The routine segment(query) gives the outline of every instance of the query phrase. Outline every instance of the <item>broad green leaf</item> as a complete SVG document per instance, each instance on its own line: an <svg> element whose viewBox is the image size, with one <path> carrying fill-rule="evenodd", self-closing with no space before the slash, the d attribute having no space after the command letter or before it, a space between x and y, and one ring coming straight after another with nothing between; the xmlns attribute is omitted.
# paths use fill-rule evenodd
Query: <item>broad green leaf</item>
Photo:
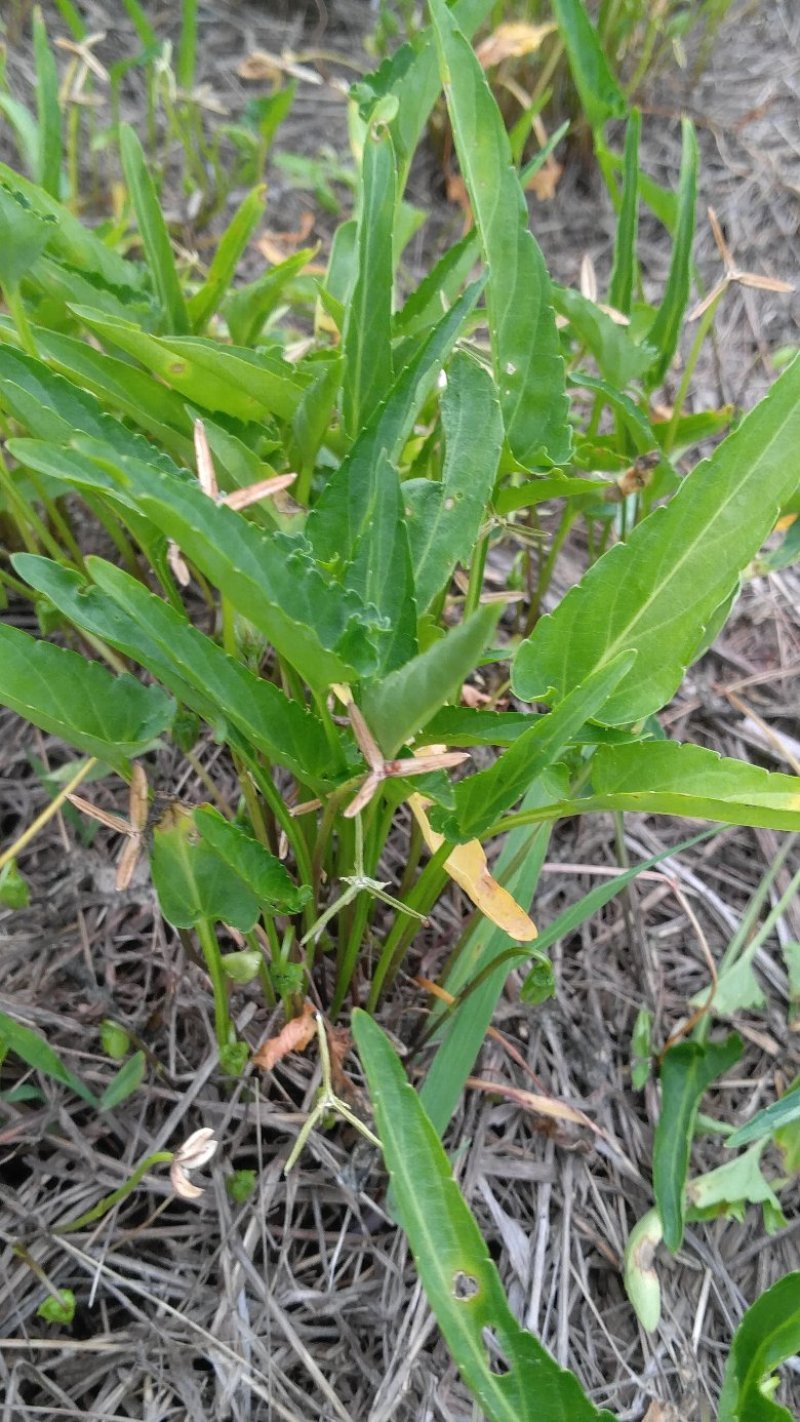
<svg viewBox="0 0 800 1422"><path fill-rule="evenodd" d="M235 512L210 500L193 480L174 477L139 460L117 455L93 441L78 439L73 454L41 446L40 468L63 467L70 456L79 468L83 461L94 462L130 493L135 493L137 505L230 599L232 605L262 631L311 686L321 688L335 681L353 681L376 664L371 634L375 621L354 593L325 580L309 556L304 544L285 535L265 532ZM32 441L25 441L25 458L33 462Z"/></svg>
<svg viewBox="0 0 800 1422"><path fill-rule="evenodd" d="M568 319L571 328L581 344L586 346L594 357L601 375L612 385L622 389L632 381L641 378L654 362L657 352L653 345L635 344L627 328L619 324L596 304L571 288L553 286L552 299L557 312Z"/></svg>
<svg viewBox="0 0 800 1422"><path fill-rule="evenodd" d="M159 337L151 335L132 323L112 318L76 304L73 309L76 316L99 336L140 361L171 388L196 404L211 411L220 411L239 419L258 422L273 414L289 420L299 404L303 388L295 368L274 356L228 346L200 337L177 336Z"/></svg>
<svg viewBox="0 0 800 1422"><path fill-rule="evenodd" d="M33 586L50 598L77 626L83 627L141 664L168 687L176 697L208 720L221 737L225 734L226 723L236 727L250 746L316 788L321 787L336 768L332 748L318 719L298 702L289 700L278 686L255 675L187 621L184 616L145 588L138 580L98 558L87 558L87 566L98 587L83 587L79 575L33 555L17 555L14 568Z"/></svg>
<svg viewBox="0 0 800 1422"><path fill-rule="evenodd" d="M475 282L443 317L420 346L414 358L403 366L386 401L378 410L370 425L360 434L337 471L330 478L308 518L306 531L318 561L343 566L352 561L359 542L368 527L373 488L378 460L383 453L397 467L415 419L433 387L442 365L482 289L482 282Z"/></svg>
<svg viewBox="0 0 800 1422"><path fill-rule="evenodd" d="M480 836L502 811L518 800L548 768L556 762L564 748L587 721L600 713L606 701L631 665L636 653L623 654L591 676L560 702L550 714L536 719L529 729L488 769L459 782L456 791L456 809L454 815L437 809L431 816L433 827L460 843Z"/></svg>
<svg viewBox="0 0 800 1422"><path fill-rule="evenodd" d="M601 129L608 119L622 117L627 109L625 99L610 70L596 33L587 13L584 0L553 0L553 11L567 54L573 79L587 120L592 129Z"/></svg>
<svg viewBox="0 0 800 1422"><path fill-rule="evenodd" d="M541 252L529 228L526 202L513 162L507 133L483 70L443 0L430 0L430 10L455 143L489 272L487 299L495 374L508 442L515 456L524 463L546 457L555 464L569 457L570 444L564 371L550 295L550 283Z"/></svg>
<svg viewBox="0 0 800 1422"><path fill-rule="evenodd" d="M253 892L262 908L267 908L272 912L297 913L309 899L312 890L307 886L298 887L282 863L241 827L224 818L216 809L205 805L194 810L194 822L203 840Z"/></svg>
<svg viewBox="0 0 800 1422"><path fill-rule="evenodd" d="M230 864L201 838L191 812L174 806L154 832L151 856L151 873L163 917L175 928L191 928L202 922L223 922L243 932L250 932L259 916L259 899L240 877L231 872Z"/></svg>
<svg viewBox="0 0 800 1422"><path fill-rule="evenodd" d="M345 364L342 396L344 427L352 439L368 423L391 388L393 377L391 337L393 285L393 233L397 200L397 171L390 131L384 123L373 123L368 128L363 151L356 241L357 263L355 283L347 305L343 341Z"/></svg>
<svg viewBox="0 0 800 1422"><path fill-rule="evenodd" d="M625 315L630 315L637 272L636 252L637 248L639 179L639 144L641 129L641 114L638 108L632 108L628 117L625 140L622 200L616 226L613 263L608 296L609 305Z"/></svg>
<svg viewBox="0 0 800 1422"><path fill-rule="evenodd" d="M744 1315L732 1339L719 1406L718 1422L792 1422L792 1414L771 1396L774 1389L773 1375L779 1366L800 1351L800 1272L794 1272L781 1279L758 1298Z"/></svg>
<svg viewBox="0 0 800 1422"><path fill-rule="evenodd" d="M498 606L489 604L481 607L463 623L448 632L445 637L389 675L364 687L361 707L375 738L386 756L394 756L406 740L421 729L460 686L470 671L474 669L499 617Z"/></svg>
<svg viewBox="0 0 800 1422"><path fill-rule="evenodd" d="M4 163L0 163L0 184L6 191L23 199L25 205L41 218L48 220L48 231L53 232L48 245L49 251L85 274L95 276L111 287L123 289L131 287L142 289L144 282L143 270L134 263L122 257L63 205L50 195L37 183L27 180Z"/></svg>
<svg viewBox="0 0 800 1422"><path fill-rule="evenodd" d="M149 166L136 132L128 123L122 123L119 130L120 155L125 178L142 239L154 289L157 293L170 330L177 335L185 334L189 328L188 317L170 239Z"/></svg>
<svg viewBox="0 0 800 1422"><path fill-rule="evenodd" d="M686 478L667 506L656 510L590 568L579 584L568 592L554 613L541 619L530 639L522 643L515 658L512 683L516 694L527 701L562 694L623 649L636 649L638 661L604 708L603 719L612 724L631 723L661 708L673 695L713 613L734 589L741 571L758 550L776 521L778 508L797 482L794 452L800 439L800 359L782 373L765 398L717 449Z"/></svg>
<svg viewBox="0 0 800 1422"><path fill-rule="evenodd" d="M750 1144L767 1136L800 1119L800 1091L794 1089L787 1092L778 1100L761 1110L745 1125L740 1128L727 1138L726 1145L732 1148Z"/></svg>
<svg viewBox="0 0 800 1422"><path fill-rule="evenodd" d="M33 328L38 352L48 365L74 383L92 392L102 401L128 417L142 430L187 464L192 461L191 424L181 398L145 372L124 361L97 350L85 341L39 328Z"/></svg>
<svg viewBox="0 0 800 1422"><path fill-rule="evenodd" d="M575 1375L562 1369L532 1334L523 1329L510 1311L500 1278L475 1221L453 1177L450 1164L433 1127L384 1033L362 1010L353 1013L353 1032L366 1074L398 1219L408 1238L423 1286L456 1365L485 1415L495 1422L614 1422L609 1413L599 1413L585 1396ZM487 1343L494 1340L504 1361L500 1371Z"/></svg>
<svg viewBox="0 0 800 1422"><path fill-rule="evenodd" d="M266 185L260 184L248 193L231 219L220 240L204 283L188 302L188 316L193 333L202 333L213 314L217 311L234 279L241 258L264 213L266 204Z"/></svg>
<svg viewBox="0 0 800 1422"><path fill-rule="evenodd" d="M470 562L494 483L503 440L502 420L491 377L485 369L465 353L457 352L448 371L447 386L441 401L441 416L445 447L441 481L406 480L402 487L413 565L418 612L424 612L440 590L448 584L457 561Z"/></svg>
<svg viewBox="0 0 800 1422"><path fill-rule="evenodd" d="M650 373L649 380L652 386L658 385L664 378L677 349L690 292L692 271L692 250L696 212L698 151L696 133L690 120L682 118L682 153L678 192L678 216L666 289L662 302L647 338L648 344L658 349L659 355Z"/></svg>
<svg viewBox="0 0 800 1422"><path fill-rule="evenodd" d="M48 38L40 7L36 5L33 16L33 44L36 73L36 94L39 142L38 149L37 178L44 191L57 200L60 195L62 147L62 119L59 101L59 84L58 71Z"/></svg>
<svg viewBox="0 0 800 1422"><path fill-rule="evenodd" d="M120 772L125 772L129 758L144 752L170 727L176 704L160 688L143 686L128 675L115 676L104 667L78 654L35 639L13 627L0 624L0 702L19 713L36 726L97 757Z"/></svg>
<svg viewBox="0 0 800 1422"><path fill-rule="evenodd" d="M406 525L403 516L403 495L397 472L383 453L376 462L368 499L363 511L366 525L354 550L353 560L345 575L345 586L355 591L365 606L376 608L385 621L387 632L379 647L380 660L377 675L383 675L403 666L417 653L417 611L414 599L414 583Z"/></svg>
<svg viewBox="0 0 800 1422"><path fill-rule="evenodd" d="M103 1092L98 1105L98 1110L103 1111L112 1110L136 1091L144 1078L146 1062L145 1052L137 1051L121 1066Z"/></svg>
<svg viewBox="0 0 800 1422"><path fill-rule="evenodd" d="M683 1041L668 1049L662 1061L660 1076L662 1096L661 1112L656 1130L653 1151L653 1184L656 1201L663 1227L664 1242L673 1253L680 1247L683 1236L686 1204L685 1193L695 1123L701 1099L710 1084L737 1061L742 1051L742 1039L734 1032L724 1042L702 1044L696 1041Z"/></svg>
<svg viewBox="0 0 800 1422"><path fill-rule="evenodd" d="M75 1074L66 1067L57 1053L40 1033L18 1022L6 1013L0 1012L0 1052L12 1052L23 1060L27 1065L67 1087L82 1099L92 1105L98 1105L94 1095Z"/></svg>
<svg viewBox="0 0 800 1422"><path fill-rule="evenodd" d="M7 293L15 291L22 278L50 241L54 224L51 220L44 220L21 199L0 186L0 285Z"/></svg>

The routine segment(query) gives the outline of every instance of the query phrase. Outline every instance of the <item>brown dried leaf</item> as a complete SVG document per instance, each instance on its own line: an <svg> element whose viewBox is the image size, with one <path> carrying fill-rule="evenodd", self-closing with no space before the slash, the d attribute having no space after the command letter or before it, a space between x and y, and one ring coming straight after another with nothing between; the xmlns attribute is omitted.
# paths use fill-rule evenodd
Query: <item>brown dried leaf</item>
<svg viewBox="0 0 800 1422"><path fill-rule="evenodd" d="M314 1007L309 1001L305 1001L300 1015L287 1023L278 1035L265 1041L253 1057L253 1064L267 1071L274 1069L275 1065L291 1052L304 1050L315 1036L316 1031Z"/></svg>
<svg viewBox="0 0 800 1422"><path fill-rule="evenodd" d="M546 37L557 29L556 24L551 22L535 25L526 21L501 23L476 49L478 59L484 69L496 66L509 58L520 58L537 51Z"/></svg>

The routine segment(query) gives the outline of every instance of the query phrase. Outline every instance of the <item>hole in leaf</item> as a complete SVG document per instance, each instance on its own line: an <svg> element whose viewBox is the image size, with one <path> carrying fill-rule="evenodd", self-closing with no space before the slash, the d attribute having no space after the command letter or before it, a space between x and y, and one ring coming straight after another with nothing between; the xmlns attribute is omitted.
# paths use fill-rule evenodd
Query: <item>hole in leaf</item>
<svg viewBox="0 0 800 1422"><path fill-rule="evenodd" d="M466 1301L476 1296L479 1287L477 1280L472 1276L459 1271L454 1276L452 1290L455 1299L461 1301Z"/></svg>
<svg viewBox="0 0 800 1422"><path fill-rule="evenodd" d="M485 1327L482 1331L482 1338L487 1351L490 1370L495 1376L501 1376L510 1372L510 1364L499 1343L492 1329Z"/></svg>

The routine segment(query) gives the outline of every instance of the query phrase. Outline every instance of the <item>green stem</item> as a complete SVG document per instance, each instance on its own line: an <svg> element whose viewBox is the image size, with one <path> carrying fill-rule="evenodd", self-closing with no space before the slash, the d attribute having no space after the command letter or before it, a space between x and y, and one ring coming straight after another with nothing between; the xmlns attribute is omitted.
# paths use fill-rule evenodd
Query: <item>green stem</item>
<svg viewBox="0 0 800 1422"><path fill-rule="evenodd" d="M135 1169L129 1178L117 1189L101 1199L96 1205L75 1220L54 1227L54 1234L65 1234L84 1228L102 1217L111 1209L127 1197L136 1187L148 1171L155 1165L170 1162L174 1159L174 1152L160 1151L147 1156Z"/></svg>
<svg viewBox="0 0 800 1422"><path fill-rule="evenodd" d="M367 1011L374 1013L384 987L389 987L394 979L404 955L419 927L418 921L407 919L405 915L398 914L387 937L374 973L367 1004ZM416 912L425 915L430 911L444 889L447 879L444 863L454 847L445 841L431 858L421 873L413 889L406 899L407 906Z"/></svg>
<svg viewBox="0 0 800 1422"><path fill-rule="evenodd" d="M665 454L669 454L674 446L685 399L692 380L697 362L706 337L713 322L716 311L724 292L720 292L717 298L707 309L699 320L694 339L674 402L672 415L666 434L663 447Z"/></svg>
<svg viewBox="0 0 800 1422"><path fill-rule="evenodd" d="M196 925L196 931L202 950L212 984L214 1000L215 1033L221 1053L232 1043L233 1030L228 1007L228 986L221 960L222 956L214 928L209 920L201 918Z"/></svg>

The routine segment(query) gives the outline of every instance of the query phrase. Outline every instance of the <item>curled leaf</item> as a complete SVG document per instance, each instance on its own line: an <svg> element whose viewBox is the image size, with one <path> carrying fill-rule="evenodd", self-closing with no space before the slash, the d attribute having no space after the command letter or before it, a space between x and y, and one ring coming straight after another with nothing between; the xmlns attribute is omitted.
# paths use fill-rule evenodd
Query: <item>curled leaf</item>
<svg viewBox="0 0 800 1422"><path fill-rule="evenodd" d="M522 942L529 942L536 938L538 931L529 916L506 889L495 880L489 871L485 852L479 840L474 839L455 847L444 863L445 870L483 914L511 937ZM408 803L419 826L428 849L433 855L444 842L444 836L433 830L426 815L426 806L431 803L419 794L409 796Z"/></svg>
<svg viewBox="0 0 800 1422"><path fill-rule="evenodd" d="M314 1036L316 1031L313 1005L309 1001L305 1001L300 1015L285 1024L280 1033L264 1042L253 1058L253 1064L266 1070L272 1070L276 1064L292 1051L304 1051Z"/></svg>

